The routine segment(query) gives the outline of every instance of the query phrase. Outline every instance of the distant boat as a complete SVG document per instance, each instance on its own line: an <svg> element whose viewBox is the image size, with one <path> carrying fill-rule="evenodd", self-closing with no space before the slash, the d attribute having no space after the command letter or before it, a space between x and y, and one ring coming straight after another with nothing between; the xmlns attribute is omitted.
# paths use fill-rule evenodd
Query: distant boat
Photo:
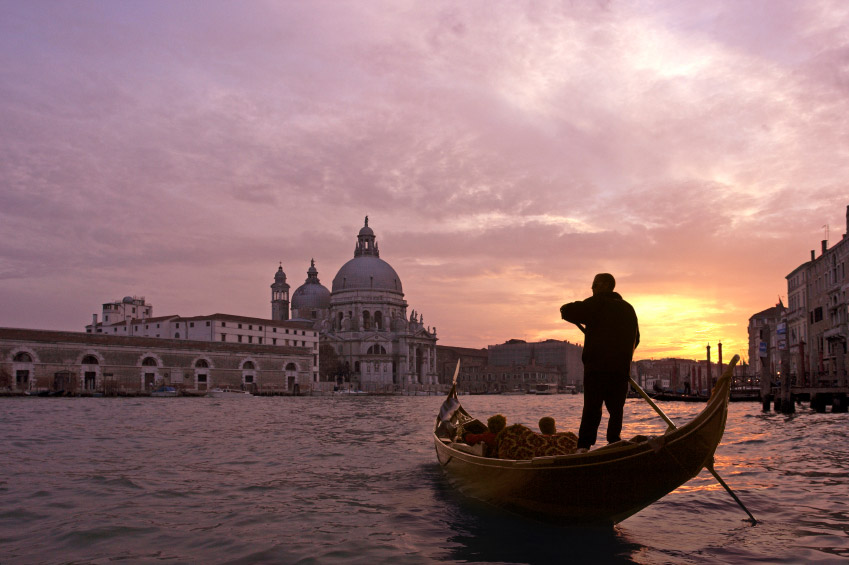
<svg viewBox="0 0 849 565"><path fill-rule="evenodd" d="M249 396L254 396L249 392L235 389L225 388L213 388L208 391L207 394L208 397L219 398L241 398Z"/></svg>
<svg viewBox="0 0 849 565"><path fill-rule="evenodd" d="M542 395L546 395L557 394L557 384L553 383L537 383L534 388L529 391L532 394Z"/></svg>
<svg viewBox="0 0 849 565"><path fill-rule="evenodd" d="M737 388L731 390L730 399L731 402L740 401L760 401L761 397L760 388Z"/></svg>
<svg viewBox="0 0 849 565"><path fill-rule="evenodd" d="M672 392L661 392L650 395L653 399L663 401L700 402L707 402L709 396L695 395Z"/></svg>
<svg viewBox="0 0 849 565"><path fill-rule="evenodd" d="M340 395L349 396L349 395L353 396L368 395L368 393L361 390L343 389L341 390L337 390L332 393L335 395Z"/></svg>
<svg viewBox="0 0 849 565"><path fill-rule="evenodd" d="M456 394L456 381L436 418L433 436L437 458L453 485L466 495L533 519L568 524L612 524L620 522L656 501L697 475L706 465L710 465L725 428L732 368L736 362L736 356L717 383L705 408L690 422L654 438L641 436L631 441L622 441L584 453L539 457L527 460L507 460L470 454L456 447L452 440L456 429L477 420L463 408Z"/></svg>
<svg viewBox="0 0 849 565"><path fill-rule="evenodd" d="M179 394L176 388L169 386L161 386L156 389L150 393L150 396L155 397L175 397Z"/></svg>
<svg viewBox="0 0 849 565"><path fill-rule="evenodd" d="M566 394L574 394L572 395L578 394L577 389L575 385L565 385L563 388L563 392Z"/></svg>

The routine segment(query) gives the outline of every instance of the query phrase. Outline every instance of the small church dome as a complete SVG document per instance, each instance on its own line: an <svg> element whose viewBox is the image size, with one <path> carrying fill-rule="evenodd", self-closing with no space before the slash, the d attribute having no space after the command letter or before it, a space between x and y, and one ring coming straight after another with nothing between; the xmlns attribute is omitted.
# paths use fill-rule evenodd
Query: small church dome
<svg viewBox="0 0 849 565"><path fill-rule="evenodd" d="M286 276L283 270L281 265L278 269L276 273L274 278L276 283L277 282L286 282Z"/></svg>
<svg viewBox="0 0 849 565"><path fill-rule="evenodd" d="M292 311L303 309L328 309L330 305L330 292L325 286L321 285L318 277L318 273L315 267L315 261L311 259L311 265L307 273L307 278L304 283L293 292L291 301Z"/></svg>

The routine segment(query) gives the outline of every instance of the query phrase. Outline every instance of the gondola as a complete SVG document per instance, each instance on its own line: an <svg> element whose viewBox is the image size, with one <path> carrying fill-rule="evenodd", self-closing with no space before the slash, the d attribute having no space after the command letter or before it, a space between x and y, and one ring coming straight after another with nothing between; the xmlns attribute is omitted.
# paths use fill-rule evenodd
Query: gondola
<svg viewBox="0 0 849 565"><path fill-rule="evenodd" d="M732 370L736 359L736 355L716 384L704 409L690 422L676 429L671 425L664 434L654 438L638 437L579 454L538 457L528 460L512 460L484 457L465 452L452 443L452 434L457 427L475 420L460 404L456 391L456 379L437 417L433 436L438 460L452 483L464 494L518 514L542 521L563 524L598 525L619 523L656 501L697 475L704 467L712 465L714 453L722 437L726 421Z"/></svg>

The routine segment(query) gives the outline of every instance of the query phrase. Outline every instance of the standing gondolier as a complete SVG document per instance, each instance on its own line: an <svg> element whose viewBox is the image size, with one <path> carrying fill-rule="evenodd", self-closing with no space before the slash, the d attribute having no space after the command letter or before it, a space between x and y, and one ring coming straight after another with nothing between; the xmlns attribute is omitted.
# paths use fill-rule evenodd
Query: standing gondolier
<svg viewBox="0 0 849 565"><path fill-rule="evenodd" d="M607 407L609 418L606 437L609 443L619 441L622 427L624 406L629 386L630 366L634 351L639 343L640 336L637 317L633 307L614 291L615 278L607 272L595 276L592 285L592 296L582 301L565 304L560 309L562 318L577 325L585 334L585 338L582 359L584 366L584 402L578 440L578 450L586 450L595 444L602 413L602 403Z"/></svg>

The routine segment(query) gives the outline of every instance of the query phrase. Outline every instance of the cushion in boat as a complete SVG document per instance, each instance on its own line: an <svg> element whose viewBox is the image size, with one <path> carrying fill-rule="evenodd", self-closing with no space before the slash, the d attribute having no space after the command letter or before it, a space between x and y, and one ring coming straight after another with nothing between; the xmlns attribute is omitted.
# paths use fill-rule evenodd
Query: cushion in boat
<svg viewBox="0 0 849 565"><path fill-rule="evenodd" d="M521 460L531 459L535 457L571 454L575 452L577 447L577 436L571 432L565 432L549 435L543 435L535 432L520 423L506 427L498 436L498 457L502 459Z"/></svg>
<svg viewBox="0 0 849 565"><path fill-rule="evenodd" d="M460 442L454 442L450 444L450 447L456 450L482 457L486 455L486 446L484 443L480 443L473 446Z"/></svg>

